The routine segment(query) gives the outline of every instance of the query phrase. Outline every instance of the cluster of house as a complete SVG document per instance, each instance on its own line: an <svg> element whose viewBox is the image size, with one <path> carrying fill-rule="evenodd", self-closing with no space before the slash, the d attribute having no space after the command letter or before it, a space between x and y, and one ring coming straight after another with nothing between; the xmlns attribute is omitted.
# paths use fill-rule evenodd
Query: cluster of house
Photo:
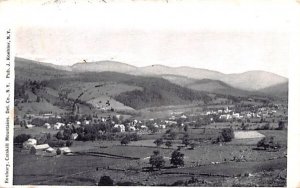
<svg viewBox="0 0 300 188"><path fill-rule="evenodd" d="M25 118L29 118L33 119L36 118L43 119L47 119L52 118L61 119L61 116L59 115L53 114L49 112L50 113L36 114L27 114L26 113Z"/></svg>
<svg viewBox="0 0 300 188"><path fill-rule="evenodd" d="M179 119L184 120L181 122L187 122L186 120L193 116L196 116L195 114L189 114L189 117L182 112L172 112L169 118L161 120L151 118L143 121L137 120L135 119L130 121L130 123L116 123L109 117L92 118L91 120L87 120L71 122L67 124L59 122L57 122L54 124L45 123L43 126L47 129L52 129L59 130L66 126L70 127L73 126L76 128L81 126L93 124L99 122L105 122L109 121L113 124L113 128L117 129L121 132L127 132L125 131L143 133L148 133L149 131L148 123L153 126L159 129L165 129L172 126L177 125ZM235 112L234 108L227 107L220 109L209 109L204 111L197 115L198 116L210 116L210 121L225 120L225 121L235 119L246 119L253 118L270 117L276 114L278 109L268 107L264 107L256 108L255 111L245 110L239 113ZM31 128L35 126L31 124L27 124L25 128ZM42 117L48 117L53 116L50 114L43 114ZM120 115L114 116L119 120L120 120ZM181 124L184 126L184 123ZM117 122L123 122L119 121Z"/></svg>
<svg viewBox="0 0 300 188"><path fill-rule="evenodd" d="M56 155L56 149L59 149L62 153L66 155L71 153L71 151L69 147L63 147L57 148L55 149L51 147L47 144L37 144L37 140L33 138L29 138L27 141L23 142L22 147L23 145L23 149L28 150L29 150L31 154L42 155L49 154Z"/></svg>
<svg viewBox="0 0 300 188"><path fill-rule="evenodd" d="M266 117L270 117L274 116L277 112L276 110L271 108L266 107L256 108L258 109L254 112L249 110L247 111L243 111L239 113L235 112L233 109L229 109L228 107L225 109L221 109L204 111L201 115L217 115L219 119L226 120L234 119L257 118Z"/></svg>

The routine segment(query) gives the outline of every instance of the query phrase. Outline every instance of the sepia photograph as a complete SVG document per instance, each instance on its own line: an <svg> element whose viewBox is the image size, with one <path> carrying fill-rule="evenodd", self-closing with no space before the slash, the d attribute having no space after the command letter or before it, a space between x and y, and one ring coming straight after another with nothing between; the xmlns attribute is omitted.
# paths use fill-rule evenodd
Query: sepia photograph
<svg viewBox="0 0 300 188"><path fill-rule="evenodd" d="M174 1L134 4L131 8L118 4L111 5L105 1L98 7L94 1L90 1L87 9L84 2L79 9L80 1L41 1L37 12L23 17L15 28L14 87L13 166L13 185L106 186L164 186L189 187L287 187L288 102L289 84L288 68L290 48L289 18L275 15L273 11L282 10L276 6L255 6L246 2L238 4L232 3L185 3ZM71 8L65 16L66 7Z"/></svg>

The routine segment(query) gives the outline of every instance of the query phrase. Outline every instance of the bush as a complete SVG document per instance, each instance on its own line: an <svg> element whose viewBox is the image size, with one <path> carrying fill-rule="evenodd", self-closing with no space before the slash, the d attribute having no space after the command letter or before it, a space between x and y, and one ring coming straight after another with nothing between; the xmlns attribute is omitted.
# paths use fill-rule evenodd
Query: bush
<svg viewBox="0 0 300 188"><path fill-rule="evenodd" d="M111 176L102 176L99 181L98 184L98 186L113 186L114 182L110 177Z"/></svg>
<svg viewBox="0 0 300 188"><path fill-rule="evenodd" d="M271 128L269 123L266 123L265 125L257 127L255 130L270 130Z"/></svg>
<svg viewBox="0 0 300 188"><path fill-rule="evenodd" d="M154 133L153 134L159 131L159 129L153 125L151 124L149 125L148 126L148 130L152 132L150 133Z"/></svg>
<svg viewBox="0 0 300 188"><path fill-rule="evenodd" d="M285 123L283 121L279 121L277 130L281 130L285 129Z"/></svg>
<svg viewBox="0 0 300 188"><path fill-rule="evenodd" d="M159 138L155 140L154 142L158 148L160 146L163 144L163 139L161 138Z"/></svg>
<svg viewBox="0 0 300 188"><path fill-rule="evenodd" d="M172 130L173 129L168 129L164 135L163 136L165 139L170 140L175 140L177 136L177 133Z"/></svg>
<svg viewBox="0 0 300 188"><path fill-rule="evenodd" d="M127 137L124 137L121 141L121 145L126 145L130 143L130 138L126 136Z"/></svg>
<svg viewBox="0 0 300 188"><path fill-rule="evenodd" d="M61 155L61 153L62 153L60 149L57 149L56 152L57 155Z"/></svg>
<svg viewBox="0 0 300 188"><path fill-rule="evenodd" d="M260 140L257 144L258 149L259 148L263 147L261 148L264 148L264 150L269 149L277 149L281 147L279 143L277 142L275 142L274 137L270 136L272 137L265 137Z"/></svg>
<svg viewBox="0 0 300 188"><path fill-rule="evenodd" d="M165 145L169 148L172 146L172 142L170 141L166 141Z"/></svg>
<svg viewBox="0 0 300 188"><path fill-rule="evenodd" d="M125 181L127 182L119 182L115 184L118 186L135 186L142 185L140 183Z"/></svg>
<svg viewBox="0 0 300 188"><path fill-rule="evenodd" d="M185 125L184 127L184 131L187 132L188 130L188 125Z"/></svg>
<svg viewBox="0 0 300 188"><path fill-rule="evenodd" d="M31 124L32 124L39 127L43 126L46 122L45 120L39 118L35 118L31 120Z"/></svg>
<svg viewBox="0 0 300 188"><path fill-rule="evenodd" d="M112 129L112 133L117 133L121 132L121 128L119 127L113 127Z"/></svg>
<svg viewBox="0 0 300 188"><path fill-rule="evenodd" d="M183 186L185 182L183 180L179 180L177 181L170 185L173 186Z"/></svg>
<svg viewBox="0 0 300 188"><path fill-rule="evenodd" d="M182 143L183 144L184 144L186 148L190 143L189 139L187 138L183 138Z"/></svg>
<svg viewBox="0 0 300 188"><path fill-rule="evenodd" d="M67 148L68 147L72 146L73 142L71 140L67 140L66 143Z"/></svg>
<svg viewBox="0 0 300 188"><path fill-rule="evenodd" d="M223 130L222 128L221 137L224 142L230 142L234 137L234 132L232 128L224 128Z"/></svg>
<svg viewBox="0 0 300 188"><path fill-rule="evenodd" d="M30 138L31 138L31 135L25 134L21 134L17 136L14 138L14 143L22 143L26 141Z"/></svg>
<svg viewBox="0 0 300 188"><path fill-rule="evenodd" d="M140 137L137 133L131 133L127 135L129 137L130 141L137 141L141 139L141 135Z"/></svg>
<svg viewBox="0 0 300 188"><path fill-rule="evenodd" d="M51 147L64 147L66 144L66 142L62 140L50 140L49 142L48 140L48 145Z"/></svg>
<svg viewBox="0 0 300 188"><path fill-rule="evenodd" d="M63 138L64 140L68 140L71 139L72 131L72 129L70 128L65 128L63 132Z"/></svg>
<svg viewBox="0 0 300 188"><path fill-rule="evenodd" d="M56 137L56 138L60 140L64 138L62 132L61 131L57 132Z"/></svg>
<svg viewBox="0 0 300 188"><path fill-rule="evenodd" d="M172 154L171 156L170 163L175 166L177 167L178 166L184 166L184 154L179 151L180 150L175 150Z"/></svg>

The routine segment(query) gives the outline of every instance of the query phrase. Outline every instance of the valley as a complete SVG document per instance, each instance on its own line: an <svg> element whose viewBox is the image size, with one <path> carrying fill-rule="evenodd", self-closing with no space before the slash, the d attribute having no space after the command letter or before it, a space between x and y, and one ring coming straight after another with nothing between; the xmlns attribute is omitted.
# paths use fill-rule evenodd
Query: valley
<svg viewBox="0 0 300 188"><path fill-rule="evenodd" d="M20 58L15 58L15 94L14 147L14 185L102 185L135 186L204 186L208 187L221 186L286 186L288 110L288 79L275 74L262 71L254 71L238 74L224 74L219 72L189 67L169 67L158 65L146 67L137 67L118 62L110 61L79 63L69 66L61 66L28 60Z"/></svg>

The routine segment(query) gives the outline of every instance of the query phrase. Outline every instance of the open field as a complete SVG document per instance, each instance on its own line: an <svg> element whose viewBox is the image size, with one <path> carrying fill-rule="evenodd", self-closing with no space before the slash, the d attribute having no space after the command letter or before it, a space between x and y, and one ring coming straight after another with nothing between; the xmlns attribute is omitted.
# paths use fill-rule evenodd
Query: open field
<svg viewBox="0 0 300 188"><path fill-rule="evenodd" d="M257 131L235 131L234 134L234 138L237 139L246 139L257 138L261 138L265 137L265 136Z"/></svg>
<svg viewBox="0 0 300 188"><path fill-rule="evenodd" d="M17 127L19 128L14 128L14 136L16 136L22 134L29 134L33 136L33 137L41 134L48 133L53 134L57 133L58 130L52 129L47 129L43 127L36 127L29 129L22 127Z"/></svg>
<svg viewBox="0 0 300 188"><path fill-rule="evenodd" d="M14 153L14 184L24 184L41 185L45 184L58 185L76 185L80 182L83 185L95 185L101 176L109 174L112 179L117 182L137 182L144 185L157 185L162 184L169 185L181 179L184 181L193 177L207 181L200 185L209 185L220 186L226 183L233 182L234 177L247 173L256 174L264 171L268 172L277 171L281 173L285 171L286 167L286 157L285 159L286 148L282 147L279 151L271 152L260 150L253 150L254 146L248 143L236 142L243 139L236 139L227 144L217 145L213 145L209 143L200 143L192 150L183 148L181 151L185 156L185 168L172 168L168 160L174 148L167 149L164 145L157 147L153 144L153 140L144 140L133 142L127 146L121 146L119 142L115 141L105 141L85 142L75 141L71 149L74 154L68 156L64 155L52 157L47 157L32 155L22 150L15 148ZM148 172L149 164L149 158L157 148L166 160L166 167L160 171ZM281 131L261 131L262 134L275 136L279 141L283 142L287 132ZM240 158L243 159L240 163L231 160ZM261 179L257 184L261 184L265 181ZM281 181L279 184L283 185Z"/></svg>

